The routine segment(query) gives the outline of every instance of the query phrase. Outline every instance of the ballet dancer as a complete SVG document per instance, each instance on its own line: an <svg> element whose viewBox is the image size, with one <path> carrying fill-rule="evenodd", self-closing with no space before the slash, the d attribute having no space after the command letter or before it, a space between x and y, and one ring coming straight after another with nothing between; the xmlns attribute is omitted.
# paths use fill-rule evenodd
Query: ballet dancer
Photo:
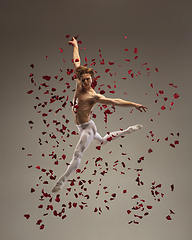
<svg viewBox="0 0 192 240"><path fill-rule="evenodd" d="M123 107L134 107L141 112L146 112L147 107L146 107L141 104L131 102L120 99L114 98L107 98L101 94L97 94L91 86L94 78L94 72L92 68L88 68L80 65L80 59L78 45L77 40L73 37L69 43L73 45L73 59L76 76L76 88L73 99L73 103L72 110L75 120L76 125L80 134L80 138L76 146L71 162L66 171L59 179L56 183L52 190L54 193L59 191L63 187L66 182L67 178L80 166L81 160L83 153L89 146L92 141L104 145L118 138L123 135L132 133L143 127L139 124L131 126L124 130L112 132L103 137L97 132L97 128L94 122L90 117L92 109L96 103L118 106Z"/></svg>

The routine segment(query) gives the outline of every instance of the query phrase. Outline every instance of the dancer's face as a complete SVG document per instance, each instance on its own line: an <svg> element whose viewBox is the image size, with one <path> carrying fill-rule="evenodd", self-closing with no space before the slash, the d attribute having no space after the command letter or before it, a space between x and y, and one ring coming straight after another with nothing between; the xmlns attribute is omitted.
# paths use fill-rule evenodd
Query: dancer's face
<svg viewBox="0 0 192 240"><path fill-rule="evenodd" d="M86 89L91 87L92 81L91 75L88 73L84 74L83 73L80 79L82 87Z"/></svg>

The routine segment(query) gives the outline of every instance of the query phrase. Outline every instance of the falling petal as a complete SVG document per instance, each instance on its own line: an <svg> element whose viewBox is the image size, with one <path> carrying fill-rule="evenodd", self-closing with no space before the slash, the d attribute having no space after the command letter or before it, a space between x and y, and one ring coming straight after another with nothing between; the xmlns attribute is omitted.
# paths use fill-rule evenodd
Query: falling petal
<svg viewBox="0 0 192 240"><path fill-rule="evenodd" d="M172 220L172 219L169 214L168 216L166 216L167 221L168 220Z"/></svg>
<svg viewBox="0 0 192 240"><path fill-rule="evenodd" d="M152 209L152 206L151 205L147 205L148 210L149 209Z"/></svg>
<svg viewBox="0 0 192 240"><path fill-rule="evenodd" d="M51 76L48 76L46 75L42 77L44 79L48 81L51 79Z"/></svg>
<svg viewBox="0 0 192 240"><path fill-rule="evenodd" d="M148 151L148 153L150 153L154 151L150 148Z"/></svg>
<svg viewBox="0 0 192 240"><path fill-rule="evenodd" d="M30 90L26 93L29 94L30 94L35 91L32 90Z"/></svg>
<svg viewBox="0 0 192 240"><path fill-rule="evenodd" d="M175 100L176 99L180 96L176 93L174 95Z"/></svg>
<svg viewBox="0 0 192 240"><path fill-rule="evenodd" d="M171 143L170 142L170 146L174 148L175 148L175 145Z"/></svg>
<svg viewBox="0 0 192 240"><path fill-rule="evenodd" d="M30 216L29 214L25 214L24 216L27 220L28 218L29 220Z"/></svg>
<svg viewBox="0 0 192 240"><path fill-rule="evenodd" d="M169 211L170 209L170 214L175 214L170 208Z"/></svg>

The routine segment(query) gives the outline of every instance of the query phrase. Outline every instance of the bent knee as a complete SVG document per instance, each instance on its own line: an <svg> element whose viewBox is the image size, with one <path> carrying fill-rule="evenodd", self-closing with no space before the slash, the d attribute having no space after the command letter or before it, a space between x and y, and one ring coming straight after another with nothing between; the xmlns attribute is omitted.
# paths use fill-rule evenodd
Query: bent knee
<svg viewBox="0 0 192 240"><path fill-rule="evenodd" d="M83 151L76 149L74 153L74 157L77 158L81 158L83 153Z"/></svg>

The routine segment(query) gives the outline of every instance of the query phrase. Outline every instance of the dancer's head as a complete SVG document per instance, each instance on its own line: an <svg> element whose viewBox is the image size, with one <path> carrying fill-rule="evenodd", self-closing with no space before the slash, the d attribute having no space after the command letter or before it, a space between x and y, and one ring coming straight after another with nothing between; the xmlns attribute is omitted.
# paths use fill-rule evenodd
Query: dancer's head
<svg viewBox="0 0 192 240"><path fill-rule="evenodd" d="M93 81L94 79L94 70L92 68L88 68L83 66L79 66L76 70L76 74L79 80L80 80L83 74L90 74L90 75Z"/></svg>
<svg viewBox="0 0 192 240"><path fill-rule="evenodd" d="M87 89L91 87L93 79L94 79L94 72L92 68L88 68L83 66L79 66L76 70L76 74L81 83L82 87L85 89Z"/></svg>

